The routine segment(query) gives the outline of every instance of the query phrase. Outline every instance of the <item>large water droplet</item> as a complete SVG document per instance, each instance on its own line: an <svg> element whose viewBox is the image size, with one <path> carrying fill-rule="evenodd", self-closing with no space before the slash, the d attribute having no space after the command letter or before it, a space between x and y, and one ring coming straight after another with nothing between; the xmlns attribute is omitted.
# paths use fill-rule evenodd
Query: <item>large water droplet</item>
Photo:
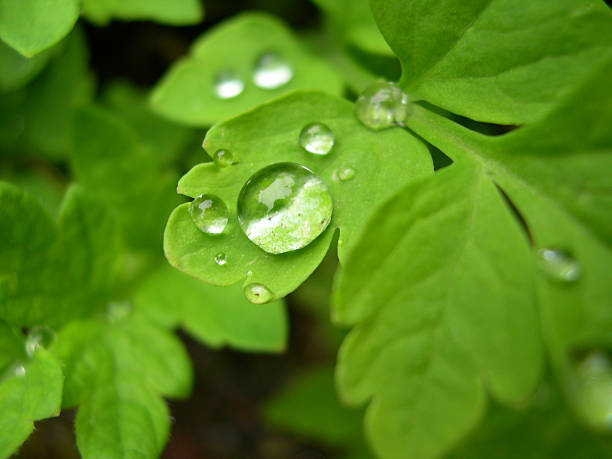
<svg viewBox="0 0 612 459"><path fill-rule="evenodd" d="M592 427L599 430L612 430L612 365L606 353L599 351L593 351L576 367L577 387L575 396L578 404L578 408L585 421Z"/></svg>
<svg viewBox="0 0 612 459"><path fill-rule="evenodd" d="M55 333L50 329L46 327L42 326L35 326L29 331L25 341L25 351L28 356L31 357L39 350L42 348L47 348L51 345L55 338Z"/></svg>
<svg viewBox="0 0 612 459"><path fill-rule="evenodd" d="M395 83L380 81L366 88L358 98L354 107L355 114L360 121L367 127L374 130L379 130L391 127L397 125L403 126L412 109L407 94L402 91Z"/></svg>
<svg viewBox="0 0 612 459"><path fill-rule="evenodd" d="M223 168L228 167L234 164L234 160L233 156L230 151L224 149L220 149L215 152L212 157L213 161L219 168Z"/></svg>
<svg viewBox="0 0 612 459"><path fill-rule="evenodd" d="M203 232L207 234L214 235L222 233L227 225L228 219L228 210L226 205L221 199L214 195L206 194L201 194L190 203L189 210L190 215L195 225Z"/></svg>
<svg viewBox="0 0 612 459"><path fill-rule="evenodd" d="M216 76L214 82L214 87L216 96L221 99L228 99L236 97L244 91L244 83L237 73L231 70L221 70Z"/></svg>
<svg viewBox="0 0 612 459"><path fill-rule="evenodd" d="M256 59L253 76L253 80L256 86L263 89L275 89L288 83L293 76L293 71L289 63L281 56L274 52L265 52Z"/></svg>
<svg viewBox="0 0 612 459"><path fill-rule="evenodd" d="M303 248L320 235L327 228L332 215L333 205L330 193L322 180L306 167L291 163L279 163L267 167L254 174L243 187L238 198L238 217L241 228L250 240L265 251L272 254L278 254Z"/></svg>
<svg viewBox="0 0 612 459"><path fill-rule="evenodd" d="M244 292L246 299L250 302L254 304L263 304L271 301L273 297L273 293L265 286L261 284L257 283L249 283L244 288Z"/></svg>
<svg viewBox="0 0 612 459"><path fill-rule="evenodd" d="M302 130L299 137L299 142L300 146L310 153L318 155L327 155L331 150L335 141L333 133L327 125L318 122L316 123L311 123L306 125Z"/></svg>
<svg viewBox="0 0 612 459"><path fill-rule="evenodd" d="M555 280L563 282L575 282L580 278L582 271L579 263L565 251L558 249L543 248L538 250L538 256L540 268L549 276Z"/></svg>
<svg viewBox="0 0 612 459"><path fill-rule="evenodd" d="M222 266L226 264L227 262L226 256L224 253L220 252L215 255L214 260L217 265Z"/></svg>

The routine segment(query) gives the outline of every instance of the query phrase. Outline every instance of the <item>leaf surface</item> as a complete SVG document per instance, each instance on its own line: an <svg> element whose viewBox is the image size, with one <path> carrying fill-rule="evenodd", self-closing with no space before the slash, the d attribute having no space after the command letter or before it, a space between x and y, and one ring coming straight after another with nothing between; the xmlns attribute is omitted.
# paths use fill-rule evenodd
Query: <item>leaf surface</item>
<svg viewBox="0 0 612 459"><path fill-rule="evenodd" d="M152 97L152 105L155 111L173 120L196 126L209 126L246 110L273 97L294 89L319 89L332 94L342 93L342 80L324 61L312 55L296 39L280 20L262 13L243 13L219 25L196 40L188 57L177 62L154 90ZM256 86L252 80L256 60L265 52L274 52L288 62L294 74L288 83L275 89L263 89ZM215 95L215 82L218 75L225 71L231 71L244 82L244 91L234 98L220 99Z"/></svg>
<svg viewBox="0 0 612 459"><path fill-rule="evenodd" d="M167 224L164 239L165 253L171 264L188 274L215 285L231 285L246 279L265 285L279 298L292 291L313 272L327 251L335 230L339 228L339 257L343 258L347 245L362 227L364 220L374 208L406 183L431 173L431 159L424 145L401 129L392 129L376 134L362 126L353 115L351 103L316 92L298 91L262 105L247 113L214 127L208 131L204 144L205 149L211 154L220 149L229 149L237 163L229 167L219 168L213 163L200 164L187 173L179 183L178 192L194 198L202 193L212 193L221 198L228 206L230 218L226 231L221 235L207 235L198 230L188 214L188 204L183 204L174 210ZM332 221L323 234L303 249L278 255L268 254L251 242L239 227L236 215L236 203L241 188L251 175L270 164L290 161L306 166L322 179L330 191L334 206ZM309 154L298 145L299 133L305 125L316 121L326 123L334 134L336 143L327 157ZM356 176L351 180L342 181L337 178L338 170L353 168ZM213 259L219 253L225 253L227 264L219 267Z"/></svg>
<svg viewBox="0 0 612 459"><path fill-rule="evenodd" d="M412 96L475 120L505 124L521 124L539 119L547 113L558 100L587 78L612 53L612 12L601 0L545 0L534 3L529 0L510 2L502 0L434 0L370 0L374 15L384 36L401 61L403 69L401 85Z"/></svg>
<svg viewBox="0 0 612 459"><path fill-rule="evenodd" d="M113 18L128 20L150 20L166 24L177 25L197 24L203 19L203 10L202 3L198 0L83 0L83 14L89 19L98 24L106 24Z"/></svg>

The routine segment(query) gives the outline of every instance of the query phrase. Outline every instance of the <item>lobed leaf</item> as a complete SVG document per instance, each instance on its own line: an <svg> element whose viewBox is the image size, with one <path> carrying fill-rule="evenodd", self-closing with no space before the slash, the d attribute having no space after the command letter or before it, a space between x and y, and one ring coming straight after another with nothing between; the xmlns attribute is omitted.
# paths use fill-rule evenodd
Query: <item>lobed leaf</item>
<svg viewBox="0 0 612 459"><path fill-rule="evenodd" d="M475 120L505 124L520 124L535 121L548 113L558 100L587 78L612 52L612 12L601 0L555 0L507 2L503 0L390 0L371 0L374 16L384 36L402 63L403 75L400 84L412 97L425 100L440 107Z"/></svg>
<svg viewBox="0 0 612 459"><path fill-rule="evenodd" d="M0 92L10 91L21 87L26 84L40 73L47 63L52 54L52 49L30 58L24 57L12 48L0 40Z"/></svg>
<svg viewBox="0 0 612 459"><path fill-rule="evenodd" d="M228 207L231 220L224 234L211 236L199 231L188 214L188 203L177 207L169 218L164 237L164 249L170 263L190 275L216 285L231 285L246 279L266 285L277 299L292 291L309 276L324 257L335 231L339 230L339 257L343 259L347 246L362 228L365 218L380 204L406 183L431 173L431 159L424 145L400 128L375 133L362 126L353 115L351 103L316 92L295 92L258 107L238 117L217 125L208 131L203 147L210 153L223 149L230 150L237 163L228 168L218 168L213 162L197 165L180 180L178 192L194 198L202 193L212 193L220 197ZM331 193L334 205L332 220L326 231L308 246L302 249L279 255L270 255L252 243L239 228L236 215L236 202L241 188L252 174L269 165L281 162L293 162L307 166L322 179ZM299 132L307 124L316 121L326 123L335 135L335 144L330 154L318 157L303 150L298 143ZM340 168L354 168L356 177L348 181L333 179ZM225 254L227 263L221 267L216 264L213 257L220 252Z"/></svg>
<svg viewBox="0 0 612 459"><path fill-rule="evenodd" d="M193 45L189 56L177 62L154 89L151 102L155 112L179 122L196 126L208 126L246 110L273 97L294 89L319 89L332 94L340 94L343 88L341 79L325 62L310 54L296 39L280 20L262 13L243 13L221 24L199 38ZM293 76L287 84L275 89L261 89L252 82L255 62L260 55L271 51L286 59L293 71ZM215 80L220 72L229 70L236 73L244 83L244 91L233 99L219 99L215 93Z"/></svg>

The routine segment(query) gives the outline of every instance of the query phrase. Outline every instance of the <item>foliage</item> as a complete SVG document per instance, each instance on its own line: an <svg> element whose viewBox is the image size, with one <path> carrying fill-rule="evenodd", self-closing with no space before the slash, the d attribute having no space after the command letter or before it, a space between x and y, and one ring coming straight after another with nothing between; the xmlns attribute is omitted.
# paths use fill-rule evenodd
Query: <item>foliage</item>
<svg viewBox="0 0 612 459"><path fill-rule="evenodd" d="M282 297L310 312L325 336L321 366L300 371L260 409L269 426L325 446L343 457L419 458L450 457L608 457L610 453L609 424L612 402L612 294L608 281L612 266L612 88L612 11L600 0L485 1L427 0L313 1L323 17L322 28L294 32L279 18L264 12L241 13L207 29L149 92L119 80L96 89L83 28L74 25L80 15L102 27L112 19L149 19L173 25L200 22L203 11L199 1L0 0L0 233L0 457L11 455L33 430L33 422L76 406L75 438L82 457L160 457L168 439L171 419L164 398L187 398L194 384L190 358L174 331L179 328L208 347L254 352L284 352L289 328ZM238 201L243 185L257 172L277 162L305 165L324 182L334 202L331 224L306 247L273 256L251 242L238 222ZM355 94L377 79L395 76L400 65L397 87L406 94L408 115L385 130L370 130L354 113ZM221 234L206 234L193 225L188 201L202 194L214 194L228 206L228 226ZM287 82L274 88L258 86L254 73L265 53L278 53L292 72ZM299 144L302 128L312 122L325 123L335 140L329 155L312 155ZM573 264L574 278L554 274L541 251L556 251ZM255 282L271 293L269 303L254 306L245 299L242 289ZM238 77L243 87L230 97L215 95L221 75ZM36 329L51 328L54 339L31 348ZM232 155L231 165L210 161L221 149ZM341 330L331 331L326 315Z"/></svg>

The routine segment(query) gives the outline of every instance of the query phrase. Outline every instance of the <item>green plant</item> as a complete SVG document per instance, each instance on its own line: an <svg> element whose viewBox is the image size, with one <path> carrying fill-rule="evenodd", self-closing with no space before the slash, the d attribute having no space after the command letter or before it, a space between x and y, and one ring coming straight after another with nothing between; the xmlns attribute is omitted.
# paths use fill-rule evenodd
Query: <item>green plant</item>
<svg viewBox="0 0 612 459"><path fill-rule="evenodd" d="M110 84L94 99L84 40L78 27L64 42L27 60L7 46L27 55L46 49L68 32L76 19L75 2L0 3L0 67L1 146L6 153L4 176L24 188L52 196L42 203L14 185L0 184L0 367L0 457L12 453L32 430L32 422L77 405L76 442L83 457L154 457L160 455L169 433L169 416L162 398L187 397L193 380L189 357L171 330L180 327L207 346L266 352L282 352L286 341L285 295L317 317L328 355L319 369L306 369L261 408L266 422L350 457L418 457L608 457L612 452L609 434L612 411L612 293L608 281L612 267L612 88L612 11L601 0L445 0L314 1L325 18L321 30L294 33L270 13L243 13L207 30L151 91L148 109L144 95L127 83ZM97 22L145 17L172 23L197 22L202 12L197 2L151 2L82 2L85 16ZM25 168L18 160L29 155L42 170L66 163L78 186ZM19 25L24 17L35 23L41 7L52 8L57 21L40 36ZM336 351L335 389L343 402L366 410L352 410L335 401L331 362ZM203 144L205 159L194 154L202 134L195 128L207 128Z"/></svg>

